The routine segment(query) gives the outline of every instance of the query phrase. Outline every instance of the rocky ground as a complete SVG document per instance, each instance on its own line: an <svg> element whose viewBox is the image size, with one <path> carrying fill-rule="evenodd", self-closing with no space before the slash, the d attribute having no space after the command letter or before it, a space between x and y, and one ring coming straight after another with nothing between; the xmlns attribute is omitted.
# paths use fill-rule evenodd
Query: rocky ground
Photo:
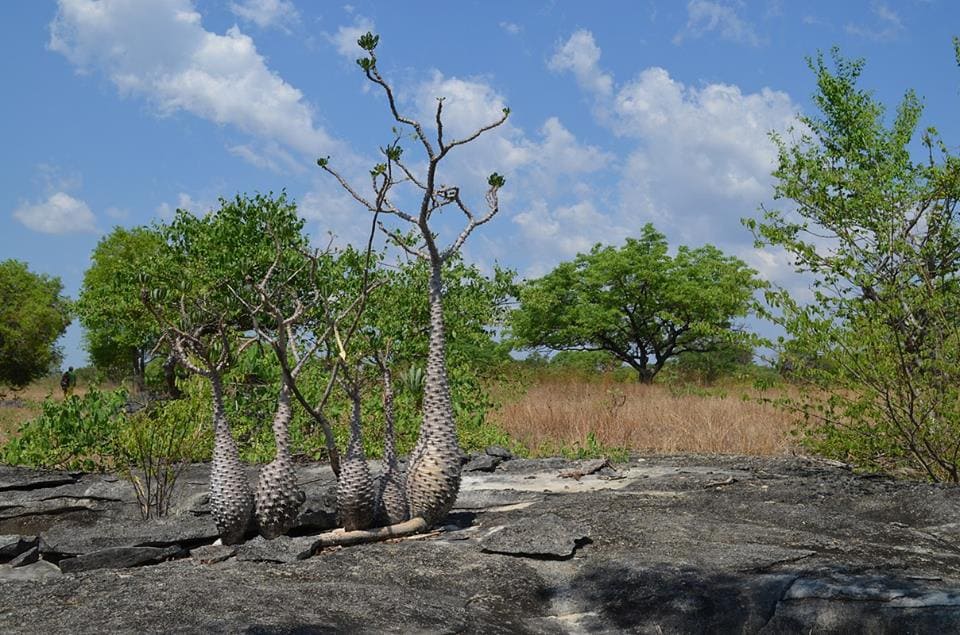
<svg viewBox="0 0 960 635"><path fill-rule="evenodd" d="M613 469L582 461L507 459L494 449L468 463L458 504L444 528L409 540L317 551L315 534L334 526L331 472L326 466L311 464L298 468L308 501L294 535L269 542L254 537L239 547L212 546L216 538L205 495L207 466L193 466L183 475L173 515L162 521L140 522L131 485L112 476L38 472L0 466L0 564L0 633L202 632L233 633L408 632L546 633L585 632L703 633L956 632L960 627L960 505L957 488L855 475L843 467L805 459L689 456L636 458Z"/></svg>

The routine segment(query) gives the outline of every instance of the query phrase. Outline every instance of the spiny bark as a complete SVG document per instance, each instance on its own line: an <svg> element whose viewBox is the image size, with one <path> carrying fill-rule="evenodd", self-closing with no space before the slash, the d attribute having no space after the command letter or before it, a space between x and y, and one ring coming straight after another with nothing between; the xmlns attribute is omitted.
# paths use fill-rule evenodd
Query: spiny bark
<svg viewBox="0 0 960 635"><path fill-rule="evenodd" d="M391 370L385 363L382 367L383 391L383 401L385 421L384 444L384 468L382 473L378 495L377 516L376 520L378 525L391 525L407 520L408 516L408 507L403 479L403 474L399 467L395 447L395 422L394 397Z"/></svg>
<svg viewBox="0 0 960 635"><path fill-rule="evenodd" d="M375 495L370 471L366 461L362 445L361 427L360 396L358 390L352 390L350 396L353 403L353 409L350 428L350 436L346 456L341 463L341 470L337 487L338 514L341 524L346 531L365 529L372 526L375 508Z"/></svg>
<svg viewBox="0 0 960 635"><path fill-rule="evenodd" d="M214 440L214 447L210 481L210 496L211 514L224 544L236 544L242 542L252 519L254 500L246 478L224 409L222 381L217 373L213 371L210 375L213 396Z"/></svg>
<svg viewBox="0 0 960 635"><path fill-rule="evenodd" d="M289 427L292 416L289 386L283 384L279 395L277 408L272 425L276 449L275 459L261 468L255 497L256 515L260 534L267 539L273 539L285 533L294 525L300 508L305 498L303 491L298 488L289 447Z"/></svg>
<svg viewBox="0 0 960 635"><path fill-rule="evenodd" d="M445 340L442 301L441 264L437 261L432 263L430 283L430 330L428 354L424 383L423 418L417 443L412 454L406 476L406 489L410 518L421 517L431 526L443 520L453 506L459 490L461 475L461 454L457 439L445 359Z"/></svg>

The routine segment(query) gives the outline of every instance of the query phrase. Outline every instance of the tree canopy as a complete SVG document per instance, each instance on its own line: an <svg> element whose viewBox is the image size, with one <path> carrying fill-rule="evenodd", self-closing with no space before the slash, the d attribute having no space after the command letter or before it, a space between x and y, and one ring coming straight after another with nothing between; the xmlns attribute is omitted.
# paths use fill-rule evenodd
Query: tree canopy
<svg viewBox="0 0 960 635"><path fill-rule="evenodd" d="M76 312L85 331L85 345L93 365L116 376L134 375L135 384L142 386L145 366L153 349L158 342L161 331L140 300L141 273L152 266L163 244L163 237L158 230L146 227L125 228L118 227L101 239L91 256L91 264L85 273L80 294L76 304Z"/></svg>
<svg viewBox="0 0 960 635"><path fill-rule="evenodd" d="M0 261L0 383L15 388L21 388L52 370L61 360L61 352L55 343L65 331L71 320L71 309L69 300L62 295L62 285L59 278L31 272L25 263L15 260Z"/></svg>
<svg viewBox="0 0 960 635"><path fill-rule="evenodd" d="M725 255L718 249L709 245L694 249L681 246L674 257L669 255L666 237L647 223L639 238L628 238L622 247L596 245L590 252L563 263L543 277L529 282L520 289L520 307L509 316L510 332L521 347L544 347L555 350L607 351L636 370L640 381L650 382L669 359L678 355L714 350L721 342L742 337L735 329L734 320L749 313L753 292L763 286L752 270L739 259Z"/></svg>

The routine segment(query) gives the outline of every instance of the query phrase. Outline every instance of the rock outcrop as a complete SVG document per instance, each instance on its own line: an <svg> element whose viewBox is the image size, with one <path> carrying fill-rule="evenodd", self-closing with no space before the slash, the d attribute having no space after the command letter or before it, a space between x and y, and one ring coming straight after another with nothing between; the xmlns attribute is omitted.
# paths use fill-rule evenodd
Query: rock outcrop
<svg viewBox="0 0 960 635"><path fill-rule="evenodd" d="M211 546L218 533L202 495L207 485L205 466L187 468L172 518L145 523L138 520L133 490L107 476L39 473L0 466L0 632L413 632L553 633L572 632L692 632L778 633L837 632L953 632L960 621L960 492L958 488L859 475L843 468L805 458L677 457L641 458L586 474L594 465L557 459L504 461L492 472L466 472L457 502L439 530L405 539L346 548L320 549L316 531L335 511L333 474L323 465L296 466L297 477L308 499L291 535L268 541L256 538L235 546Z"/></svg>

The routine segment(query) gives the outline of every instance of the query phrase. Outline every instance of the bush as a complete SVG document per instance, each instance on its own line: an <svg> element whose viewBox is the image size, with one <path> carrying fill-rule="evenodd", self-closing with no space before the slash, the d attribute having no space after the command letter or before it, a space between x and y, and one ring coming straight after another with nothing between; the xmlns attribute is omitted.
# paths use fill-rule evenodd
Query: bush
<svg viewBox="0 0 960 635"><path fill-rule="evenodd" d="M117 433L125 419L124 410L127 396L124 390L102 392L92 387L84 396L71 395L61 402L48 398L43 401L40 416L21 425L18 436L1 448L4 463L40 468L91 471L105 471L115 469L117 456Z"/></svg>

